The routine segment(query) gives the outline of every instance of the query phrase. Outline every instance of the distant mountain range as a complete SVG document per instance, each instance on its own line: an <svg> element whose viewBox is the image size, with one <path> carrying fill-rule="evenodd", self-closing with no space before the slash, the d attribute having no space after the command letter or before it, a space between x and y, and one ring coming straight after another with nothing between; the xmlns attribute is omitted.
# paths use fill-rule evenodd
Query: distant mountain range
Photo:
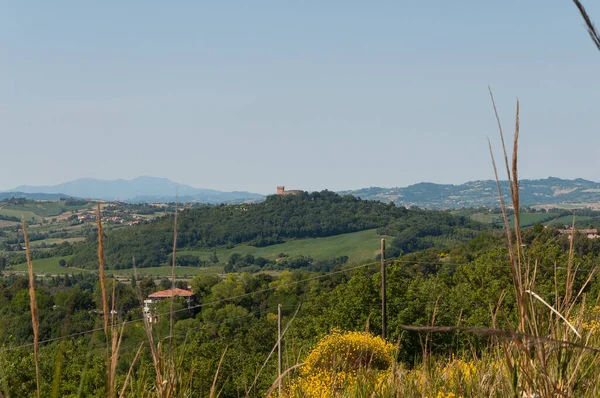
<svg viewBox="0 0 600 398"><path fill-rule="evenodd" d="M178 193L180 203L195 202L212 204L253 202L263 200L265 195L243 191L225 192L208 189L202 189L176 183L166 178L146 177L139 177L131 180L104 180L84 178L52 186L20 186L10 191L0 193L0 200L10 197L21 197L38 200L56 200L66 197L73 197L85 199L116 200L134 203L159 203L174 202ZM424 182L405 187L391 188L374 187L338 192L366 199L390 202L409 207L414 206L431 209L451 209L473 207L494 207L499 205L495 180L485 180L468 182L460 185L428 183ZM522 206L535 205L594 204L600 208L600 183L582 179L569 180L552 177L545 179L519 181ZM502 181L501 186L504 196L510 193L507 181Z"/></svg>
<svg viewBox="0 0 600 398"><path fill-rule="evenodd" d="M161 203L170 202L175 202L177 194L180 202L219 203L238 203L262 199L264 195L247 192L225 192L209 189L203 189L177 183L165 178L149 177L145 176L135 178L131 180L106 180L87 178L80 179L52 186L19 186L11 191L0 193L3 196L21 197L26 194L31 196L30 199L45 200L52 200L39 197L48 194L58 195L55 199L68 196L86 199L93 199L113 201Z"/></svg>
<svg viewBox="0 0 600 398"><path fill-rule="evenodd" d="M496 182L491 180L473 181L458 185L428 183L424 182L401 188L385 188L375 187L339 192L343 194L350 194L364 199L379 200L409 207L414 206L433 209L450 209L487 206L494 207L499 205ZM537 205L586 204L600 204L600 183L581 179L570 180L551 177L546 179L520 180L520 197L522 206ZM504 196L511 195L507 181L501 181L501 188Z"/></svg>

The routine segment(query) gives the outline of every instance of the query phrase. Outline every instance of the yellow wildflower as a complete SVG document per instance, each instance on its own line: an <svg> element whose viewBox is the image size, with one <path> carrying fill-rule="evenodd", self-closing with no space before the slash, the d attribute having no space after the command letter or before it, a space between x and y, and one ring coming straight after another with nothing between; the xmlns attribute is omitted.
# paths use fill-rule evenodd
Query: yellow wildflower
<svg viewBox="0 0 600 398"><path fill-rule="evenodd" d="M382 385L383 381L389 374L389 369L392 363L393 346L379 337L363 332L342 332L335 330L332 334L325 336L309 354L301 371L300 376L291 386L291 392L300 394L307 397L329 398L346 389L354 388L359 380L363 382L365 377L378 386Z"/></svg>

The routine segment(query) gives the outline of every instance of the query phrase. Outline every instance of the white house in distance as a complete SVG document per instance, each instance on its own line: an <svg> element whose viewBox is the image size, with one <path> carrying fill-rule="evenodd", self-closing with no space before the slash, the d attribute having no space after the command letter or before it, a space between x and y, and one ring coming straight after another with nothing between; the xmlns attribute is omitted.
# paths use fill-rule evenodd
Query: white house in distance
<svg viewBox="0 0 600 398"><path fill-rule="evenodd" d="M158 321L158 315L155 311L155 307L157 303L161 301L166 299L170 299L173 295L176 297L184 297L189 309L193 306L195 294L191 291L178 288L174 288L155 292L149 295L147 299L144 300L144 304L143 311L149 322L153 323Z"/></svg>
<svg viewBox="0 0 600 398"><path fill-rule="evenodd" d="M597 229L577 229L575 230L581 234L586 235L588 239L596 239L600 238L600 236ZM559 229L559 232L564 235L568 235L568 236L570 240L573 233L572 227L567 229Z"/></svg>

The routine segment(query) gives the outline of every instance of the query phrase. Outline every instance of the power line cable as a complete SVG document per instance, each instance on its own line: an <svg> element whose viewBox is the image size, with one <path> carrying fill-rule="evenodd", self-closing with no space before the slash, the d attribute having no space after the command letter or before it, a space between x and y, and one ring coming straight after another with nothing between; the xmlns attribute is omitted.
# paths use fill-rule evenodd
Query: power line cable
<svg viewBox="0 0 600 398"><path fill-rule="evenodd" d="M275 310L272 308L268 308L270 309L256 310L243 315L231 318L218 322L203 322L201 326L186 329L185 332L197 331L205 328L208 326L218 326L237 320L242 319L259 314L264 314ZM146 340L146 336L143 335L141 343L139 339L135 339L135 341L128 341L120 346L120 350L137 347ZM89 345L91 350L103 350L106 348L101 345L102 341L90 341ZM299 307L296 305L288 305L281 307L287 309ZM5 351L13 351L19 348L24 348L22 347L11 347ZM63 362L69 363L71 361L63 359ZM66 339L69 337L66 336L61 339ZM183 336L173 336L176 337L185 337Z"/></svg>

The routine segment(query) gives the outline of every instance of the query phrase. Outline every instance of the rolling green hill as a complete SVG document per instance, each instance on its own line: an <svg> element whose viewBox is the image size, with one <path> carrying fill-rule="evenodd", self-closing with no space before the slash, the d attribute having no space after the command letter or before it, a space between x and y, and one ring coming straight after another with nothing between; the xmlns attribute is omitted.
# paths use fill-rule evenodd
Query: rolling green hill
<svg viewBox="0 0 600 398"><path fill-rule="evenodd" d="M66 260L70 257L66 256L61 256L59 257L53 257L44 259L34 260L33 262L34 272L39 275L52 274L77 273L82 271L79 269L67 268L59 266L59 260ZM11 267L11 271L28 272L27 263L22 263ZM82 272L88 272L86 269Z"/></svg>
<svg viewBox="0 0 600 398"><path fill-rule="evenodd" d="M270 256L282 251L277 245L286 243L292 245L303 245L293 242L300 239L324 238L377 229L379 233L399 238L391 240L390 254L404 253L434 247L445 247L470 239L486 226L464 217L456 217L447 212L408 209L376 201L362 200L352 196L341 196L329 191L283 196L270 196L262 203L237 205L202 206L181 211L178 221L177 245L184 251L208 252L227 249L225 256L235 247L245 247L245 251L268 251ZM173 217L166 216L144 224L107 233L104 246L107 264L116 269L131 268L134 256L138 267L153 267L167 262L173 243ZM73 266L84 268L95 268L97 260L97 245L93 238L89 243L78 247L70 261ZM324 252L336 252L328 248Z"/></svg>
<svg viewBox="0 0 600 398"><path fill-rule="evenodd" d="M39 215L35 213L30 209L17 208L5 206L1 206L0 209L0 216L4 216L12 218L19 219L24 218L28 222L39 222L43 219Z"/></svg>
<svg viewBox="0 0 600 398"><path fill-rule="evenodd" d="M257 257L262 257L273 260L281 253L292 256L297 255L309 256L317 260L327 260L335 257L348 256L348 264L355 264L375 259L379 249L381 236L377 234L376 230L372 229L363 231L322 238L293 240L280 244L263 247L256 247L245 245L241 245L228 249L215 249L220 264L226 263L231 255L235 253L243 255L250 254ZM60 256L33 261L34 271L38 274L58 274L84 272L90 272L91 270L58 266L61 259L69 260L70 256ZM195 275L201 273L223 273L223 265L207 267L176 267L176 275ZM138 270L140 275L146 275L165 276L170 274L170 267L164 262L160 267L140 268ZM208 261L212 251L202 250L179 250L178 255L192 254ZM22 263L12 267L13 271L27 272L27 263ZM131 268L123 270L116 270L115 273L125 275L133 273Z"/></svg>
<svg viewBox="0 0 600 398"><path fill-rule="evenodd" d="M317 260L325 260L346 255L349 257L348 263L358 263L374 259L379 251L381 237L378 233L374 229L328 237L311 239L299 239L264 247L257 247L246 245L239 245L230 249L216 249L217 256L221 262L226 262L232 254L237 253L243 255L249 254L258 257L262 257L273 260L281 253L288 255L307 255ZM177 253L196 255L207 262L212 251L202 250L198 251L190 250L183 250Z"/></svg>
<svg viewBox="0 0 600 398"><path fill-rule="evenodd" d="M23 216L27 221L36 222L41 222L43 218L59 216L59 215L70 212L76 212L82 209L90 208L95 204L92 202L72 200L36 201L22 199L8 199L0 202L0 214L9 217L14 217L20 220Z"/></svg>
<svg viewBox="0 0 600 398"><path fill-rule="evenodd" d="M86 208L90 208L95 204L92 202L87 202L84 204L71 204L66 201L44 201L46 202L25 203L27 204L11 206L8 208L16 212L30 212L40 217L49 217L56 216L68 212L77 211Z"/></svg>

